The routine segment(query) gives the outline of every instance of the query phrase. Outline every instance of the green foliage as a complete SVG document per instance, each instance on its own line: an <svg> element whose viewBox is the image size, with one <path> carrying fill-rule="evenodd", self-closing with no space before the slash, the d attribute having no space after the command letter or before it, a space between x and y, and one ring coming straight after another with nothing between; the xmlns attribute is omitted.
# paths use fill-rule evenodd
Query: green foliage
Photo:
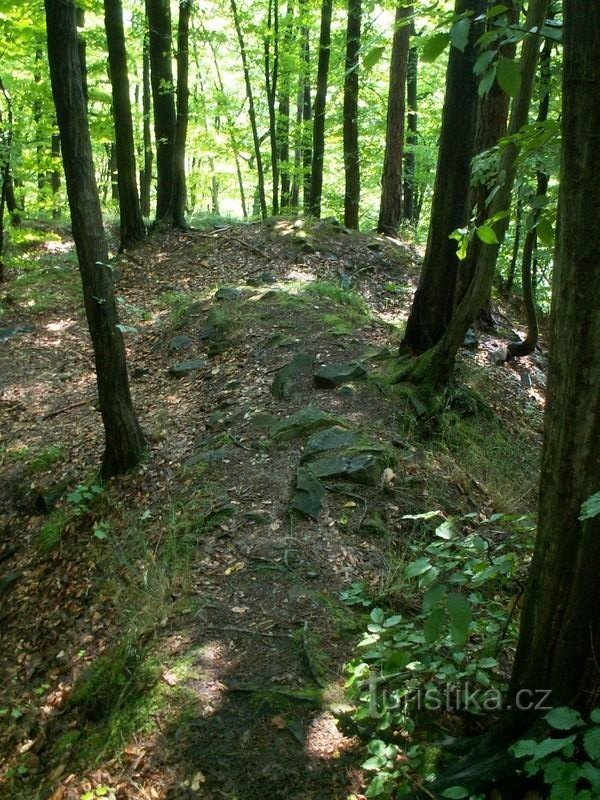
<svg viewBox="0 0 600 800"><path fill-rule="evenodd" d="M369 746L371 757L364 766L376 773L366 796L390 797L409 773L423 769L427 763L426 747L410 738L414 732L416 715L436 713L450 697L457 708L449 709L477 715L501 707L501 695L506 681L501 654L515 645L517 629L511 610L514 594L526 568L530 528L526 519L497 515L481 521L475 513L458 519L446 519L434 529L431 542L416 541L410 548L415 557L405 566L403 595L421 596L421 611L405 614L379 607L372 608L367 630L358 644L360 655L349 664L346 686L355 703L353 718L359 727L377 737ZM342 596L351 605L368 605L364 585L353 584ZM391 736L403 730L409 738L406 746L401 750ZM429 525L433 513L409 516L417 524ZM497 529L499 525L514 531L512 543Z"/></svg>
<svg viewBox="0 0 600 800"><path fill-rule="evenodd" d="M550 792L550 800L591 800L600 794L600 710L594 710L589 720L585 721L578 711L565 707L557 707L548 712L544 717L546 734L545 738L525 739L519 741L512 749L515 756L524 761L524 770L528 776L540 775Z"/></svg>
<svg viewBox="0 0 600 800"><path fill-rule="evenodd" d="M103 493L103 486L94 482L88 482L76 486L74 490L67 494L67 500L74 508L75 515L80 515L88 512L93 505Z"/></svg>
<svg viewBox="0 0 600 800"><path fill-rule="evenodd" d="M49 553L60 545L65 528L70 519L68 514L64 511L55 511L47 522L45 522L36 537L36 544L42 552Z"/></svg>

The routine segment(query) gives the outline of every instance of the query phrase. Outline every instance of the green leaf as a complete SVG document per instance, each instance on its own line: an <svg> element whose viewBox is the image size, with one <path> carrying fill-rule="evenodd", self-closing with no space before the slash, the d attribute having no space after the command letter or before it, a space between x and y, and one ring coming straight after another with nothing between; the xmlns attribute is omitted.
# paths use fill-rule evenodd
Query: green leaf
<svg viewBox="0 0 600 800"><path fill-rule="evenodd" d="M433 609L445 595L447 591L446 585L441 584L433 586L426 591L423 597L423 612L426 613Z"/></svg>
<svg viewBox="0 0 600 800"><path fill-rule="evenodd" d="M459 647L463 646L466 642L468 638L469 627L471 622L472 616L471 606L468 600L462 594L449 594L447 602L448 611L450 618L450 633L455 644Z"/></svg>
<svg viewBox="0 0 600 800"><path fill-rule="evenodd" d="M438 56L442 53L450 41L450 35L447 33L437 33L430 37L426 42L423 48L421 59L424 63L431 63L436 60Z"/></svg>
<svg viewBox="0 0 600 800"><path fill-rule="evenodd" d="M371 49L365 56L363 59L363 68L368 71L379 62L382 57L385 50L385 46L376 46Z"/></svg>
<svg viewBox="0 0 600 800"><path fill-rule="evenodd" d="M581 507L581 512L579 516L579 520L583 521L600 515L600 492L597 492L586 500ZM596 722L600 722L600 709L595 709L592 713L592 720ZM597 718L594 720L594 714L597 714Z"/></svg>
<svg viewBox="0 0 600 800"><path fill-rule="evenodd" d="M475 75L479 76L485 73L490 66L493 62L497 54L495 50L485 50L478 58L475 63L474 67L474 71Z"/></svg>
<svg viewBox="0 0 600 800"><path fill-rule="evenodd" d="M381 756L373 756L368 759L362 764L362 768L369 770L378 770L385 766L386 758Z"/></svg>
<svg viewBox="0 0 600 800"><path fill-rule="evenodd" d="M500 56L497 63L496 77L501 88L511 97L515 97L519 91L521 84L521 74L517 62L512 59Z"/></svg>
<svg viewBox="0 0 600 800"><path fill-rule="evenodd" d="M383 623L385 617L384 612L381 608L374 608L371 612L370 617L373 622L380 625Z"/></svg>
<svg viewBox="0 0 600 800"><path fill-rule="evenodd" d="M559 730L569 730L583 723L583 719L578 711L565 707L557 707L548 712L544 718L552 728Z"/></svg>
<svg viewBox="0 0 600 800"><path fill-rule="evenodd" d="M507 11L507 6L502 4L498 4L491 7L488 11L486 15L489 20L504 13Z"/></svg>
<svg viewBox="0 0 600 800"><path fill-rule="evenodd" d="M482 242L486 244L493 245L499 244L499 241L495 232L489 225L483 225L476 228L476 233L478 237Z"/></svg>
<svg viewBox="0 0 600 800"><path fill-rule="evenodd" d="M451 787L442 792L442 798L448 798L451 800L461 800L469 797L469 791L463 787L458 786L454 787Z"/></svg>
<svg viewBox="0 0 600 800"><path fill-rule="evenodd" d="M434 609L427 618L424 624L424 634L427 644L432 644L438 640L442 632L445 621L445 609L441 607Z"/></svg>
<svg viewBox="0 0 600 800"><path fill-rule="evenodd" d="M595 723L600 724L600 708L596 708L592 710L590 717L591 721Z"/></svg>
<svg viewBox="0 0 600 800"><path fill-rule="evenodd" d="M366 797L376 797L384 793L387 789L389 781L389 776L385 773L380 773L374 777L373 781L370 784L365 794Z"/></svg>
<svg viewBox="0 0 600 800"><path fill-rule="evenodd" d="M486 73L485 72L479 84L478 89L478 93L480 97L484 97L489 92L493 85L496 75L497 68L497 64L493 63Z"/></svg>
<svg viewBox="0 0 600 800"><path fill-rule="evenodd" d="M407 565L405 572L405 578L411 578L419 576L431 569L431 563L429 559L425 557L422 557Z"/></svg>
<svg viewBox="0 0 600 800"><path fill-rule="evenodd" d="M584 734L583 739L584 747L588 756L594 761L600 761L600 727L594 727L587 730Z"/></svg>
<svg viewBox="0 0 600 800"><path fill-rule="evenodd" d="M447 540L454 538L456 532L453 520L449 519L444 522L436 528L435 533L436 536L442 539Z"/></svg>
<svg viewBox="0 0 600 800"><path fill-rule="evenodd" d="M450 31L450 41L453 47L464 53L466 47L468 43L469 36L471 25L471 19L464 18L457 21L452 27Z"/></svg>
<svg viewBox="0 0 600 800"><path fill-rule="evenodd" d="M553 227L550 221L547 217L541 217L537 224L536 229L539 240L546 246L552 246L554 239L554 232Z"/></svg>

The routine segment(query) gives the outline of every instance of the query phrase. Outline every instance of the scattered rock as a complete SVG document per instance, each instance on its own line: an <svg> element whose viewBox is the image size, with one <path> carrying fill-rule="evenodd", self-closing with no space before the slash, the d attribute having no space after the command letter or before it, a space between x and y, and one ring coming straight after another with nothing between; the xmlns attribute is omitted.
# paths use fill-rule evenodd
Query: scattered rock
<svg viewBox="0 0 600 800"><path fill-rule="evenodd" d="M170 373L174 376L179 378L187 375L192 372L203 368L206 364L206 360L202 358L198 358L177 363L170 368Z"/></svg>
<svg viewBox="0 0 600 800"><path fill-rule="evenodd" d="M335 426L315 433L309 437L304 451L303 460L304 460L316 454L331 450L335 450L352 446L358 443L359 437L355 431L350 430L337 426Z"/></svg>
<svg viewBox="0 0 600 800"><path fill-rule="evenodd" d="M23 575L23 571L16 571L0 577L0 598L8 594L12 589L16 583Z"/></svg>
<svg viewBox="0 0 600 800"><path fill-rule="evenodd" d="M491 362L497 365L500 365L504 363L508 360L509 356L508 349L505 347L501 347L491 352L490 356Z"/></svg>
<svg viewBox="0 0 600 800"><path fill-rule="evenodd" d="M0 328L0 341L6 341L16 336L28 333L34 332L34 327L30 326L18 326Z"/></svg>
<svg viewBox="0 0 600 800"><path fill-rule="evenodd" d="M368 452L351 452L351 453L321 458L311 462L310 469L317 478L340 478L367 485L376 485L380 482L384 467L383 460L374 453Z"/></svg>
<svg viewBox="0 0 600 800"><path fill-rule="evenodd" d="M320 388L334 388L351 380L364 377L367 373L364 367L355 361L348 363L339 363L327 365L322 367L315 373L314 378L315 385Z"/></svg>
<svg viewBox="0 0 600 800"><path fill-rule="evenodd" d="M181 334L172 337L169 343L169 349L171 352L175 352L187 349L192 346L193 343L191 338L189 336Z"/></svg>
<svg viewBox="0 0 600 800"><path fill-rule="evenodd" d="M304 241L301 246L301 252L305 254L315 254L317 251L316 247L308 241Z"/></svg>
<svg viewBox="0 0 600 800"><path fill-rule="evenodd" d="M272 383L271 391L274 396L279 399L285 399L290 397L293 391L297 378L310 374L313 368L313 356L305 352L297 352L292 361L278 371Z"/></svg>
<svg viewBox="0 0 600 800"><path fill-rule="evenodd" d="M268 272L264 272L259 275L250 277L246 281L247 285L255 287L257 286L268 285L273 284L277 282L277 276L272 273Z"/></svg>
<svg viewBox="0 0 600 800"><path fill-rule="evenodd" d="M311 471L305 468L301 467L297 470L296 483L296 492L292 500L291 507L305 515L317 519L321 510L322 502L325 495L325 487Z"/></svg>
<svg viewBox="0 0 600 800"><path fill-rule="evenodd" d="M474 329L470 327L466 332L463 344L466 348L475 349L479 346L479 339Z"/></svg>
<svg viewBox="0 0 600 800"><path fill-rule="evenodd" d="M344 397L348 397L353 396L356 392L355 387L351 384L343 384L336 388L335 392L339 395Z"/></svg>
<svg viewBox="0 0 600 800"><path fill-rule="evenodd" d="M219 301L230 301L237 300L241 298L243 293L241 289L234 287L223 286L217 291L215 295L215 299Z"/></svg>
<svg viewBox="0 0 600 800"><path fill-rule="evenodd" d="M526 370L520 374L520 380L521 386L525 389L530 389L532 386L532 380L529 371Z"/></svg>
<svg viewBox="0 0 600 800"><path fill-rule="evenodd" d="M367 244L367 249L371 251L378 252L382 251L383 249L383 244L380 242L375 241Z"/></svg>
<svg viewBox="0 0 600 800"><path fill-rule="evenodd" d="M140 379L149 375L150 374L150 370L146 368L142 367L136 367L132 372L132 378L136 379Z"/></svg>
<svg viewBox="0 0 600 800"><path fill-rule="evenodd" d="M309 406L285 418L275 425L271 432L271 438L277 441L288 441L302 436L306 436L318 430L337 424L344 424L342 421L312 406Z"/></svg>
<svg viewBox="0 0 600 800"><path fill-rule="evenodd" d="M365 519L361 525L359 531L364 534L375 536L384 536L388 534L388 530L384 522L378 514L373 514L373 515Z"/></svg>
<svg viewBox="0 0 600 800"><path fill-rule="evenodd" d="M199 463L213 464L222 462L231 456L231 448L225 446L212 450L208 450L195 454L184 461L183 466L188 467L193 466Z"/></svg>

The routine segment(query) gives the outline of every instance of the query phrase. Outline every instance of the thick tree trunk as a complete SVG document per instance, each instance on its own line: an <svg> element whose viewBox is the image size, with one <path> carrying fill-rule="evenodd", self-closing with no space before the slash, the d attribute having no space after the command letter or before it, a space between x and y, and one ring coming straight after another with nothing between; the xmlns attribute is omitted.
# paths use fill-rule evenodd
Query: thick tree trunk
<svg viewBox="0 0 600 800"><path fill-rule="evenodd" d="M172 192L169 207L162 219L180 228L186 228L185 212L187 195L186 186L186 168L185 164L189 109L189 28L192 0L180 0L179 7L177 42L177 83L176 126L173 153L173 177Z"/></svg>
<svg viewBox="0 0 600 800"><path fill-rule="evenodd" d="M487 245L481 250L474 276L463 299L457 306L451 320L439 342L404 368L399 377L429 386L432 390L445 386L453 370L457 353L463 342L465 334L488 297L493 281L498 245ZM499 162L498 176L500 181L488 210L488 216L492 217L509 209L519 147L514 137L527 122L534 82L539 49L539 38L533 33L524 40L520 61L521 85L513 103L508 133L511 138L503 150ZM548 0L530 0L524 28L539 30L545 19ZM499 243L503 240L508 224L508 215L496 222L495 229Z"/></svg>
<svg viewBox="0 0 600 800"><path fill-rule="evenodd" d="M403 193L403 219L411 224L416 225L418 219L416 197L416 158L415 149L418 139L418 50L415 45L409 48L407 71L407 95L406 99L408 111L406 125L408 132L406 139L408 148L405 154L405 161ZM414 36L414 24L410 33Z"/></svg>
<svg viewBox="0 0 600 800"><path fill-rule="evenodd" d="M479 23L472 23L469 40L463 52L453 46L450 51L446 80L446 91L442 117L438 161L427 246L418 286L411 309L404 338L404 347L415 353L420 353L435 345L444 333L452 315L459 262L456 252L456 242L448 238L454 230L464 225L468 216L468 200L472 158L474 151L478 101L477 81L473 69L476 57L475 44L481 32ZM471 13L476 18L486 10L486 0L456 0L455 14Z"/></svg>
<svg viewBox="0 0 600 800"><path fill-rule="evenodd" d="M104 11L109 65L112 93L118 179L118 188L120 215L120 246L122 251L142 240L146 233L137 189L135 151L125 39L122 4L121 0L104 0Z"/></svg>
<svg viewBox="0 0 600 800"><path fill-rule="evenodd" d="M143 41L142 90L143 140L143 170L140 176L140 198L142 214L148 218L151 213L151 198L152 172L154 156L152 148L151 123L152 106L151 97L150 62L148 34L146 34Z"/></svg>
<svg viewBox="0 0 600 800"><path fill-rule="evenodd" d="M76 14L73 0L45 0L49 63L52 88L61 140L67 191L71 213L73 235L77 249L87 318L94 351L100 409L105 429L106 441L102 472L105 477L124 471L138 463L144 448L144 439L131 402L123 337L119 328L111 269L108 264L108 254L96 184L83 87L76 26Z"/></svg>
<svg viewBox="0 0 600 800"><path fill-rule="evenodd" d="M581 520L581 505L600 488L600 461L597 446L600 436L600 362L597 355L600 338L600 271L598 265L600 230L597 224L597 210L600 204L600 151L597 142L600 125L600 76L596 59L600 48L600 7L598 3L564 0L564 36L561 177L558 231L553 282L552 314L544 445L542 457L538 535L522 614L520 634L509 694L512 699L523 689L551 689L553 706L568 705L588 713L600 700L598 585L600 570L600 516Z"/></svg>
<svg viewBox="0 0 600 800"><path fill-rule="evenodd" d="M321 7L321 17L315 101L314 106L312 162L311 171L311 182L309 200L309 211L312 216L319 218L321 214L321 200L323 188L323 177L325 138L325 118L331 45L331 27L333 0L323 0Z"/></svg>
<svg viewBox="0 0 600 800"><path fill-rule="evenodd" d="M343 138L345 177L344 219L347 228L359 229L360 179L360 169L358 115L359 73L359 55L361 36L361 21L362 15L361 0L348 0L344 89L343 112Z"/></svg>
<svg viewBox="0 0 600 800"><path fill-rule="evenodd" d="M170 0L145 0L149 31L149 49L156 149L157 157L157 185L156 220L162 220L168 212L174 188L174 153L176 130L176 116L172 62L172 37Z"/></svg>
<svg viewBox="0 0 600 800"><path fill-rule="evenodd" d="M406 106L405 101L410 29L408 22L414 10L402 0L397 7L391 59L386 128L386 142L382 178L382 191L377 231L395 236L402 217L402 170L404 154L404 131Z"/></svg>
<svg viewBox="0 0 600 800"><path fill-rule="evenodd" d="M253 92L250 76L248 60L242 31L239 16L236 0L230 0L230 4L241 56L246 92L248 103L248 110L251 126L254 149L255 162L256 160L258 197L261 217L265 220L268 215L268 212L265 193L264 174L256 116Z"/></svg>

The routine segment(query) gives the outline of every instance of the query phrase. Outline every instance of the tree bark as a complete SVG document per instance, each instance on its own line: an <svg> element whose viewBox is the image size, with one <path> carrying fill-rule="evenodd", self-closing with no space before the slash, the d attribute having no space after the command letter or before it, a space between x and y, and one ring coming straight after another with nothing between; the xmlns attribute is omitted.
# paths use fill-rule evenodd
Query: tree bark
<svg viewBox="0 0 600 800"><path fill-rule="evenodd" d="M498 245L485 245L481 251L473 278L464 297L458 305L442 337L438 343L403 368L399 378L425 385L432 391L444 386L453 371L457 353L463 342L465 334L488 297L493 281ZM498 176L500 181L488 209L488 218L509 210L519 146L515 136L527 122L534 81L539 48L539 37L533 33L524 40L520 61L521 85L513 103L508 133L510 138L503 150L499 162ZM540 29L545 19L548 0L530 0L524 27L529 31ZM499 243L503 240L508 224L508 215L496 223L495 230Z"/></svg>
<svg viewBox="0 0 600 800"><path fill-rule="evenodd" d="M237 7L236 0L230 0L230 4L241 56L246 92L248 103L248 110L252 133L257 173L257 181L258 197L261 217L266 220L268 212L265 193L264 174L255 109L254 99L245 44L242 31Z"/></svg>
<svg viewBox="0 0 600 800"><path fill-rule="evenodd" d="M146 232L137 188L135 151L125 39L122 4L121 0L104 0L104 10L110 77L112 89L113 109L118 179L118 188L120 215L120 247L122 251L144 239Z"/></svg>
<svg viewBox="0 0 600 800"><path fill-rule="evenodd" d="M310 197L312 158L312 112L310 70L310 27L304 23L301 27L302 51L302 58L303 68L301 81L302 93L302 139L303 209L308 212Z"/></svg>
<svg viewBox="0 0 600 800"><path fill-rule="evenodd" d="M157 175L156 219L161 220L168 213L174 188L174 153L176 130L176 116L172 62L172 38L170 0L145 0L149 31L149 49L156 149Z"/></svg>
<svg viewBox="0 0 600 800"><path fill-rule="evenodd" d="M446 79L446 90L442 119L438 160L427 247L418 285L407 324L403 346L414 353L422 353L437 343L443 335L452 316L459 263L456 252L456 242L448 238L454 230L464 225L468 214L468 202L472 157L474 153L478 100L477 81L473 71L476 55L475 45L480 33L480 23L473 22L464 52L454 47L450 50ZM485 0L456 0L455 14L470 13L477 18L486 8Z"/></svg>
<svg viewBox="0 0 600 800"><path fill-rule="evenodd" d="M140 198L142 214L148 218L151 213L151 198L152 172L154 157L152 147L151 124L151 116L152 112L149 45L148 34L145 33L143 43L142 68L142 104L143 126L143 169L140 176Z"/></svg>
<svg viewBox="0 0 600 800"><path fill-rule="evenodd" d="M277 112L276 105L279 65L279 9L278 0L269 0L268 5L267 32L264 41L264 63L265 85L269 118L269 136L271 155L272 193L272 215L277 215L280 209L279 200L279 153L277 131Z"/></svg>
<svg viewBox="0 0 600 800"><path fill-rule="evenodd" d="M412 16L413 10L411 6L407 6L400 0L396 12L390 71L386 131L386 143L381 184L382 190L377 231L395 236L402 217L402 170L404 154L404 131L406 107L405 99L410 33L410 27L406 20Z"/></svg>
<svg viewBox="0 0 600 800"><path fill-rule="evenodd" d="M323 176L325 141L325 119L331 45L331 28L333 0L323 0L321 7L321 17L315 101L314 106L311 181L309 199L309 211L312 216L319 218L321 214L321 202L323 187Z"/></svg>
<svg viewBox="0 0 600 800"><path fill-rule="evenodd" d="M290 205L291 174L290 163L290 103L291 81L293 70L293 64L290 52L294 39L294 9L293 2L288 2L286 13L283 21L282 48L280 59L279 103L276 126L277 146L277 157L279 165L280 189L280 211L286 211Z"/></svg>
<svg viewBox="0 0 600 800"><path fill-rule="evenodd" d="M412 45L409 49L407 71L407 95L406 100L408 109L406 125L408 129L406 140L408 147L405 153L405 163L403 189L403 219L414 226L418 221L416 197L416 156L415 149L418 139L418 48ZM410 34L414 36L414 24Z"/></svg>
<svg viewBox="0 0 600 800"><path fill-rule="evenodd" d="M361 21L362 15L361 0L348 0L348 4L343 111L343 138L345 177L344 219L347 228L359 229L360 179L360 169L358 115L359 72L359 55L361 36Z"/></svg>
<svg viewBox="0 0 600 800"><path fill-rule="evenodd" d="M189 109L189 29L192 0L179 0L179 9L177 43L177 82L176 125L173 152L173 174L172 193L168 209L162 219L178 228L186 229L187 225L185 217L185 212L187 195L186 186L186 168L185 164Z"/></svg>
<svg viewBox="0 0 600 800"><path fill-rule="evenodd" d="M523 248L522 265L521 270L523 299L527 320L527 333L524 341L510 342L507 347L509 356L513 358L527 356L533 352L537 344L539 332L538 327L535 293L532 272L532 268L537 241L536 226L540 218L539 205L536 205L532 213L531 226L526 235ZM537 121L542 124L547 120L549 111L551 74L550 69L552 46L552 40L546 39L540 58L540 100ZM538 169L536 179L537 185L536 200L544 198L547 192L549 181L549 176L547 172Z"/></svg>
<svg viewBox="0 0 600 800"><path fill-rule="evenodd" d="M144 449L144 438L138 423L130 396L123 337L119 328L111 269L108 265L108 255L94 170L84 94L76 25L76 12L73 0L45 0L48 48L51 82L62 146L63 162L73 230L82 282L85 308L94 351L100 408L105 430L105 449L101 473L106 477L125 471L139 462Z"/></svg>

